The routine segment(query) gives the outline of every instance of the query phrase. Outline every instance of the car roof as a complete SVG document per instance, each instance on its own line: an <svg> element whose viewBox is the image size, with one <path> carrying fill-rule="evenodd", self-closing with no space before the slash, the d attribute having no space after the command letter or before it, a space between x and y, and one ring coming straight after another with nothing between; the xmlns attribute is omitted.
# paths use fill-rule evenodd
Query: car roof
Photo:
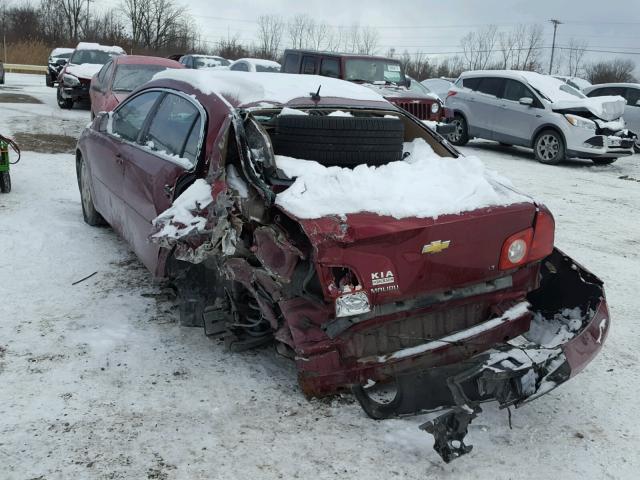
<svg viewBox="0 0 640 480"><path fill-rule="evenodd" d="M355 106L396 110L396 108L377 93L367 88L354 83L323 76L257 72L249 75L245 73L226 70L208 70L177 69L163 71L154 75L153 79L142 88L164 87L195 95L203 104L208 103L207 97L222 97L229 107L238 108L281 106L324 106L340 106L344 107ZM320 99L317 103L311 99L311 94L317 91L320 86Z"/></svg>
<svg viewBox="0 0 640 480"><path fill-rule="evenodd" d="M311 55L333 56L335 57L352 58L356 59L365 58L371 59L392 61L400 63L401 62L397 59L381 56L376 56L360 54L350 53L337 52L325 51L307 50L301 49L286 49L284 53L299 53Z"/></svg>
<svg viewBox="0 0 640 480"><path fill-rule="evenodd" d="M170 59L162 57L147 56L139 55L125 55L114 58L114 63L119 64L117 65L123 64L130 65L128 64L139 65L157 65L175 68L184 68L184 65L180 64L180 63Z"/></svg>
<svg viewBox="0 0 640 480"><path fill-rule="evenodd" d="M633 83L631 82L627 83L619 82L617 83L609 83L595 84L591 86L584 89L584 91L591 91L598 88L609 87L623 87L640 88L640 83Z"/></svg>

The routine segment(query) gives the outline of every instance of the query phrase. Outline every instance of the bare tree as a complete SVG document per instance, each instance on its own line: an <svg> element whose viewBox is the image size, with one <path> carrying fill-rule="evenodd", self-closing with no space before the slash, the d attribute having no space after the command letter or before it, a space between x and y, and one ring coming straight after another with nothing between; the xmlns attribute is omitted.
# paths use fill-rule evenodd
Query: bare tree
<svg viewBox="0 0 640 480"><path fill-rule="evenodd" d="M493 54L497 39L497 27L494 25L490 25L480 30L469 33L461 39L461 45L466 68L470 70L486 69Z"/></svg>
<svg viewBox="0 0 640 480"><path fill-rule="evenodd" d="M287 31L289 38L289 42L292 48L305 48L307 44L305 44L310 22L313 21L308 15L295 15L287 24Z"/></svg>
<svg viewBox="0 0 640 480"><path fill-rule="evenodd" d="M587 79L593 84L606 83L621 83L636 82L633 74L635 67L635 63L629 59L616 58L612 60L595 62L585 66L585 71Z"/></svg>
<svg viewBox="0 0 640 480"><path fill-rule="evenodd" d="M171 42L176 24L185 14L185 8L177 5L171 0L150 0L148 9L143 17L141 35L144 42L144 46L156 49L163 48L166 44Z"/></svg>
<svg viewBox="0 0 640 480"><path fill-rule="evenodd" d="M135 46L139 45L141 41L143 25L145 19L146 13L149 9L150 5L150 0L123 0L121 7L131 26L132 38L132 44Z"/></svg>
<svg viewBox="0 0 640 480"><path fill-rule="evenodd" d="M52 3L56 4L59 11L62 15L68 30L68 36L77 42L79 35L79 30L83 17L86 12L83 8L85 4L85 0L55 0Z"/></svg>
<svg viewBox="0 0 640 480"><path fill-rule="evenodd" d="M512 61L512 57L514 53L515 44L516 44L515 34L513 31L508 33L504 32L500 32L498 36L499 49L501 56L501 69L509 69Z"/></svg>
<svg viewBox="0 0 640 480"><path fill-rule="evenodd" d="M321 50L325 46L331 43L332 30L325 22L316 22L315 20L311 20L308 24L306 47L317 50Z"/></svg>
<svg viewBox="0 0 640 480"><path fill-rule="evenodd" d="M577 76L582 64L588 45L588 41L582 41L572 38L569 42L567 51L568 55L568 72L569 76Z"/></svg>
<svg viewBox="0 0 640 480"><path fill-rule="evenodd" d="M360 36L359 35L358 53L367 55L371 55L375 54L378 46L380 36L379 31L372 27L368 26L361 29Z"/></svg>
<svg viewBox="0 0 640 480"><path fill-rule="evenodd" d="M265 58L276 60L278 57L279 51L282 39L282 33L286 24L281 17L274 15L263 15L258 18L258 48L261 55Z"/></svg>

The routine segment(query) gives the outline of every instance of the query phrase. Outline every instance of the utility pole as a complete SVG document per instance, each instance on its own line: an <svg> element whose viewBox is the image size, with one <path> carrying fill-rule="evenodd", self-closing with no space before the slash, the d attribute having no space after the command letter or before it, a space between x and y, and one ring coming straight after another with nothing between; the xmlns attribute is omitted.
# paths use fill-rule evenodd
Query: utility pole
<svg viewBox="0 0 640 480"><path fill-rule="evenodd" d="M549 75L553 74L552 73L553 64L555 47L556 37L556 33L558 25L562 24L562 22L556 19L552 19L550 20L549 20L553 25L554 30L553 37L551 56L550 63L549 71Z"/></svg>

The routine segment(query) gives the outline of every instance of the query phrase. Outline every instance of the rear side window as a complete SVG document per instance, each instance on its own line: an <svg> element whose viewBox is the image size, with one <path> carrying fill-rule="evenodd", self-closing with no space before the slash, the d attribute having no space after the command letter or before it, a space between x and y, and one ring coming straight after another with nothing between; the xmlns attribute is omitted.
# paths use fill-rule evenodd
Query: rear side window
<svg viewBox="0 0 640 480"><path fill-rule="evenodd" d="M189 147L190 162L195 165L195 152L198 146L200 129L198 127L195 140L192 136L193 128L200 123L200 115L198 110L191 102L180 96L172 94L167 94L161 103L152 119L147 133L142 143L154 151L185 158L183 154L190 139L192 143Z"/></svg>
<svg viewBox="0 0 640 480"><path fill-rule="evenodd" d="M302 72L300 73L307 74L315 74L316 72L316 57L303 57L302 66Z"/></svg>
<svg viewBox="0 0 640 480"><path fill-rule="evenodd" d="M477 90L480 82L481 78L465 78L463 79L462 80L462 85L464 88L468 88L472 90Z"/></svg>
<svg viewBox="0 0 640 480"><path fill-rule="evenodd" d="M299 59L299 54L287 54L285 59L283 71L286 73L299 73L298 69Z"/></svg>
<svg viewBox="0 0 640 480"><path fill-rule="evenodd" d="M484 77L481 81L478 87L478 91L485 94L494 96L500 98L502 97L503 89L504 91L505 80L501 78L489 77Z"/></svg>
<svg viewBox="0 0 640 480"><path fill-rule="evenodd" d="M320 75L335 78L339 78L340 72L340 64L338 59L334 58L323 58L321 64Z"/></svg>
<svg viewBox="0 0 640 480"><path fill-rule="evenodd" d="M589 97L606 96L614 96L619 95L624 97L626 88L622 87L602 87L604 88L597 89L588 94Z"/></svg>
<svg viewBox="0 0 640 480"><path fill-rule="evenodd" d="M162 92L153 91L139 95L122 105L113 115L111 133L112 133L126 140L134 142L136 141L148 115L157 100Z"/></svg>
<svg viewBox="0 0 640 480"><path fill-rule="evenodd" d="M237 71L249 71L247 64L244 62L240 62L235 64L230 67L230 70Z"/></svg>
<svg viewBox="0 0 640 480"><path fill-rule="evenodd" d="M638 102L640 99L640 89L632 88L628 88L626 93L625 96L628 105L633 106L639 106Z"/></svg>

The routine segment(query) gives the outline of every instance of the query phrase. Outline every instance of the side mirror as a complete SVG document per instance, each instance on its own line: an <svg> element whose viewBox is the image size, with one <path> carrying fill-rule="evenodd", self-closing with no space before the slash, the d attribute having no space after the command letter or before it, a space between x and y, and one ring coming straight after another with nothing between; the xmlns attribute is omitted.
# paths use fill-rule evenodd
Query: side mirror
<svg viewBox="0 0 640 480"><path fill-rule="evenodd" d="M443 136L447 136L454 133L456 130L456 126L452 124L437 124L436 128L436 132L441 135Z"/></svg>
<svg viewBox="0 0 640 480"><path fill-rule="evenodd" d="M97 130L100 132L106 132L106 129L109 117L108 112L104 111L100 111L96 116L95 121L97 126Z"/></svg>
<svg viewBox="0 0 640 480"><path fill-rule="evenodd" d="M529 97L523 97L519 99L519 103L523 105L530 106L534 105L533 104L533 99Z"/></svg>

